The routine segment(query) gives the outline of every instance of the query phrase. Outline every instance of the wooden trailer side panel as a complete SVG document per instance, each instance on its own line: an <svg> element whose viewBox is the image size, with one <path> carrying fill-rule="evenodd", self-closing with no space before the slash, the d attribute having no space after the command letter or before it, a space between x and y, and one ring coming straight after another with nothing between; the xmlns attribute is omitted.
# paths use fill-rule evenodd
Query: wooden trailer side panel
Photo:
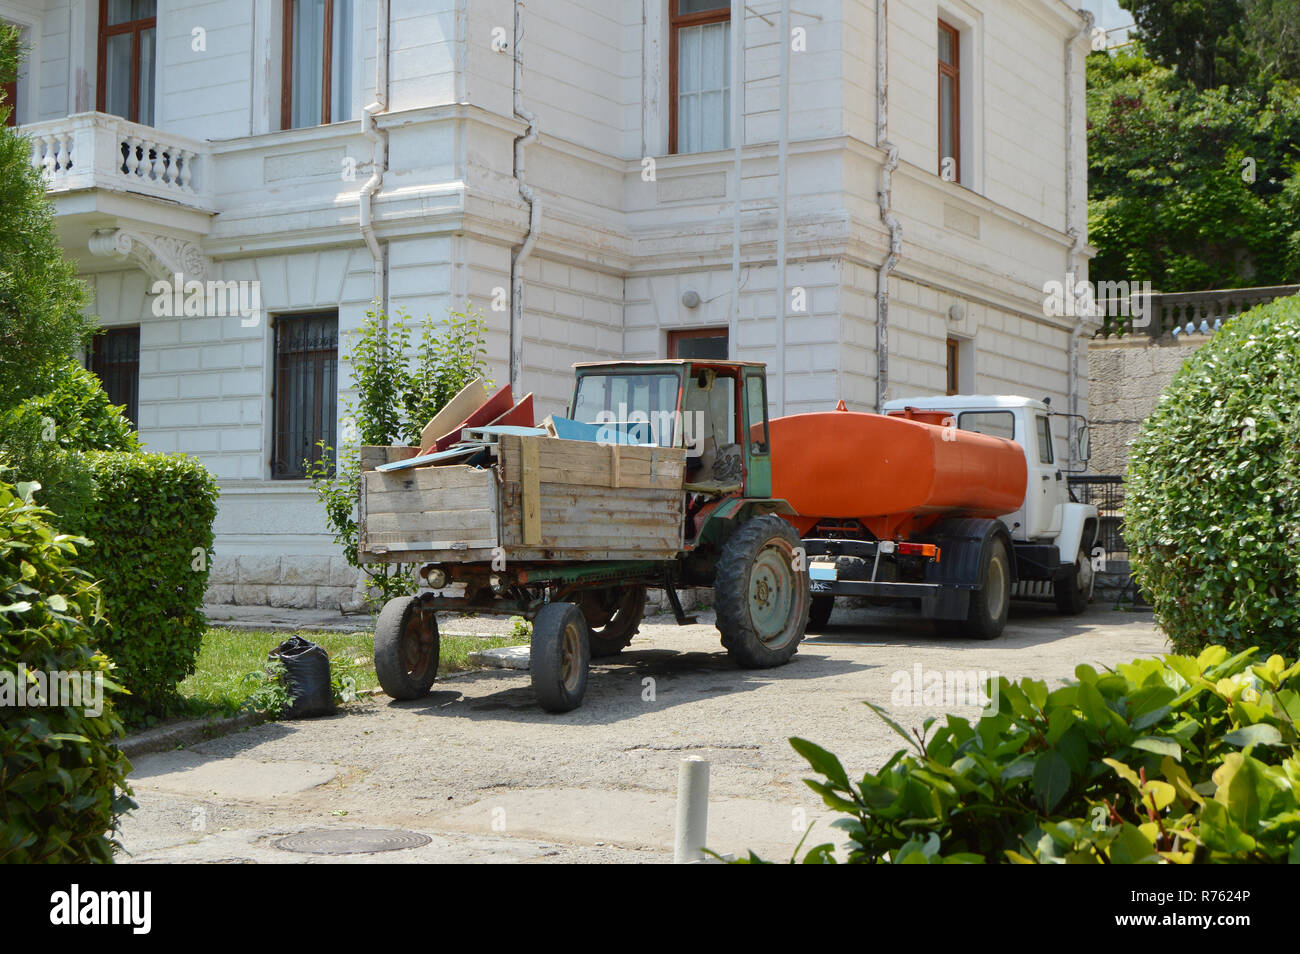
<svg viewBox="0 0 1300 954"><path fill-rule="evenodd" d="M504 435L499 439L502 474L500 530L507 557L518 560L669 560L682 550L685 450L609 445L549 438L524 438Z"/></svg>
<svg viewBox="0 0 1300 954"><path fill-rule="evenodd" d="M496 474L493 469L451 465L440 467L424 467L386 473L371 471L363 473L364 488L360 518L360 539L363 562L383 562L398 554L412 555L406 562L414 562L416 553L445 552L451 560L491 560L491 550L499 545L499 500Z"/></svg>

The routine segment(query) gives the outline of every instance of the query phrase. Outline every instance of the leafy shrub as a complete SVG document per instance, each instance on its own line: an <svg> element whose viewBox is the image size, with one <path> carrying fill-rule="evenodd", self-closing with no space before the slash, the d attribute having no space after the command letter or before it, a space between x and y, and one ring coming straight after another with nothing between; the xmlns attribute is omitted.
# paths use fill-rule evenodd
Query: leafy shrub
<svg viewBox="0 0 1300 954"><path fill-rule="evenodd" d="M1178 655L1138 660L1101 675L1085 664L1076 668L1076 680L1052 691L1040 680L989 681L991 704L975 724L953 715L930 735L934 718L915 737L875 709L917 752L897 751L882 769L853 784L836 756L803 739L789 741L823 779L805 781L831 808L849 816L834 823L851 838L850 863L1196 863L1300 861L1300 662L1288 666L1278 655L1256 665L1254 648L1232 656L1216 645L1195 658ZM812 847L804 861L833 864L834 844Z"/></svg>
<svg viewBox="0 0 1300 954"><path fill-rule="evenodd" d="M106 616L112 628L102 647L119 666L120 679L133 695L121 707L132 722L146 715L166 715L176 710L176 686L193 671L207 623L201 611L211 561L218 489L215 481L195 457L98 451L87 455L95 479L95 506L84 533L93 543L84 567L102 582Z"/></svg>
<svg viewBox="0 0 1300 954"><path fill-rule="evenodd" d="M1125 531L1137 580L1153 605L1157 621L1179 652L1191 652L1204 645L1219 642L1234 652L1252 644L1292 656L1300 643L1300 408L1300 299L1299 295L1256 308L1229 322L1181 366L1134 442L1126 482Z"/></svg>
<svg viewBox="0 0 1300 954"><path fill-rule="evenodd" d="M92 479L88 463L78 455L85 450L139 451L139 440L119 407L112 405L98 378L71 359L37 381L41 392L0 415L0 460L8 469L7 478L14 481L34 481L41 485L36 499L55 513L58 527L74 532L83 527L92 504Z"/></svg>
<svg viewBox="0 0 1300 954"><path fill-rule="evenodd" d="M49 511L34 505L30 483L15 487L0 483L0 680L0 749L3 759L0 775L0 862L109 862L116 843L111 837L118 815L132 807L125 779L131 765L112 741L122 733L122 724L109 697L120 689L107 677L112 665L97 649L104 630L97 589L89 575L73 565L83 540L56 534L48 524ZM17 687L21 673L90 673L103 679L102 705L18 706ZM58 701L51 692L46 702Z"/></svg>

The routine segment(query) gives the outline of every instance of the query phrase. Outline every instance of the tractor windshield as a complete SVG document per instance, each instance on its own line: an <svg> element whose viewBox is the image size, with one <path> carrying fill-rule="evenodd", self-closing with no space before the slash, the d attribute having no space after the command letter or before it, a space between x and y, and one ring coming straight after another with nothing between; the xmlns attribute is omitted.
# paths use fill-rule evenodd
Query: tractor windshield
<svg viewBox="0 0 1300 954"><path fill-rule="evenodd" d="M678 373L657 371L645 373L590 373L579 375L572 416L579 422L595 424L612 424L636 437L635 443L654 443L664 447L675 446L679 430L677 413L680 378Z"/></svg>

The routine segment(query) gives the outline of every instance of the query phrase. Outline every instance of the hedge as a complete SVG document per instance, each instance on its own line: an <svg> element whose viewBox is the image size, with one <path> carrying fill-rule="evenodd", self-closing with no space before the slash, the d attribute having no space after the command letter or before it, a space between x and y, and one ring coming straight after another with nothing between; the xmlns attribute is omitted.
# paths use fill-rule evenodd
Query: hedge
<svg viewBox="0 0 1300 954"><path fill-rule="evenodd" d="M1080 664L1074 680L1052 691L1040 680L990 680L987 693L995 701L974 724L950 714L940 727L930 718L915 736L876 710L917 752L897 751L881 769L852 782L837 757L805 739L789 740L822 778L805 780L842 819L833 824L849 838L847 860L852 863L1038 863L1061 864L1170 863L1300 863L1300 665L1274 654L1261 662L1255 647L1234 655L1215 645L1197 655L1135 660L1104 674ZM808 850L805 863L835 863L837 845L827 841Z"/></svg>
<svg viewBox="0 0 1300 954"><path fill-rule="evenodd" d="M122 724L112 705L118 686L107 677L112 665L97 649L104 633L99 594L90 576L72 563L83 554L85 541L57 533L48 524L49 511L33 504L33 484L14 487L0 482L0 751L0 862L109 862L116 844L111 836L118 816L133 807L125 780L131 765L112 741L122 734ZM51 674L66 673L102 680L102 697L93 691L68 705L51 691ZM38 672L46 683L46 696L32 699L31 690Z"/></svg>
<svg viewBox="0 0 1300 954"><path fill-rule="evenodd" d="M201 609L211 563L218 488L216 482L197 459L183 455L105 452L86 455L93 474L96 502L83 534L93 542L84 566L101 583L106 616L112 628L102 646L119 668L119 678L132 694L121 706L129 721L176 712L176 686L193 672L206 625Z"/></svg>
<svg viewBox="0 0 1300 954"><path fill-rule="evenodd" d="M1232 320L1183 363L1133 444L1126 481L1125 532L1137 581L1151 602L1158 622L1178 652L1191 652L1214 642L1235 651L1253 645L1291 656L1300 648L1300 304L1299 295L1258 307Z"/></svg>

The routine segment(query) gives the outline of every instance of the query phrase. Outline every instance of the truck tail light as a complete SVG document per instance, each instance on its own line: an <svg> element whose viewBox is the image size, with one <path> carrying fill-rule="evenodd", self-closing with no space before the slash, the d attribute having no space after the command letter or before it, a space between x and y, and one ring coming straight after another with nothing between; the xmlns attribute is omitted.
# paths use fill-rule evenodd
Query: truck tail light
<svg viewBox="0 0 1300 954"><path fill-rule="evenodd" d="M940 561L941 551L937 545L931 544L910 543L900 542L897 546L897 552L902 555L917 556L934 559L936 563Z"/></svg>

